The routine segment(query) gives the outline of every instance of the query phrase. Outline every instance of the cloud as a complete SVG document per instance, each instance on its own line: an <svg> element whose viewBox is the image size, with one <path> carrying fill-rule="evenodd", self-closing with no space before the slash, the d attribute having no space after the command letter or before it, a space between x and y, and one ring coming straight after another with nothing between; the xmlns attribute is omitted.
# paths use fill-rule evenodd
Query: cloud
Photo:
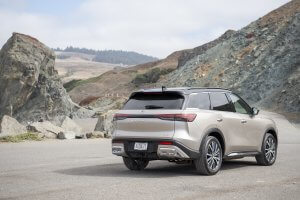
<svg viewBox="0 0 300 200"><path fill-rule="evenodd" d="M1 6L0 11L1 26L0 45L2 45L10 36L13 31L20 32L32 35L51 47L65 47L69 45L97 49L118 49L135 51L159 57L164 57L176 50L191 48L202 44L216 38L228 29L238 29L246 25L261 16L287 2L287 0L266 0L262 2L261 0L244 1L238 0L230 0L226 1L214 0L207 1L201 0L115 0L88 0L84 1L75 1L79 5L69 10L65 7L60 15L50 12L45 12L45 8L41 9L43 13L29 11L21 8L27 6L21 6L17 9L13 9L13 6ZM59 6L61 5L54 1Z"/></svg>

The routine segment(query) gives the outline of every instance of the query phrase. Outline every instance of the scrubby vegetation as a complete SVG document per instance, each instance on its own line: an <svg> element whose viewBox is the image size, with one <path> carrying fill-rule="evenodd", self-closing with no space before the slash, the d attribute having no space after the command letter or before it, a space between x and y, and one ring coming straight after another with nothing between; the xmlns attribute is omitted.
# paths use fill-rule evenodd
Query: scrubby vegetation
<svg viewBox="0 0 300 200"><path fill-rule="evenodd" d="M79 85L81 84L79 83L83 80L79 79L76 79L72 80L63 84L63 85L67 92L71 91L72 89Z"/></svg>
<svg viewBox="0 0 300 200"><path fill-rule="evenodd" d="M13 143L25 141L40 141L43 139L36 133L35 133L30 132L26 133L18 135L12 135L0 137L0 142L13 142Z"/></svg>
<svg viewBox="0 0 300 200"><path fill-rule="evenodd" d="M88 105L93 102L100 98L99 96L89 96L87 97L80 102L79 105L82 106Z"/></svg>
<svg viewBox="0 0 300 200"><path fill-rule="evenodd" d="M167 68L169 69L166 69L154 68L150 70L143 74L139 74L132 80L132 84L133 83L136 85L147 83L154 83L158 81L160 77L161 76L169 73L175 69Z"/></svg>

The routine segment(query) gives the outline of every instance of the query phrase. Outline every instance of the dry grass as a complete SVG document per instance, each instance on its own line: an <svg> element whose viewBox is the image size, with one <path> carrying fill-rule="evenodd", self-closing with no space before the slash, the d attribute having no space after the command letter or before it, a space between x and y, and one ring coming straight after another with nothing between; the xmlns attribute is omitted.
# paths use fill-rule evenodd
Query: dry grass
<svg viewBox="0 0 300 200"><path fill-rule="evenodd" d="M108 71L113 69L119 65L114 64L95 62L78 58L74 57L76 58L60 59L56 59L55 66L55 67L58 71L58 73L64 83L76 79L86 79L98 76Z"/></svg>
<svg viewBox="0 0 300 200"><path fill-rule="evenodd" d="M74 102L78 103L81 102L90 96L102 96L108 94L123 94L127 96L133 91L142 88L146 88L149 84L149 88L152 83L142 84L136 85L131 81L139 74L144 74L150 71L155 68L159 68L161 70L167 70L176 69L178 62L178 58L181 52L175 52L169 56L165 59L157 61L139 65L128 68L119 69L115 69L107 72L99 76L89 79L81 81L76 87L68 92ZM161 76L162 79L165 76Z"/></svg>
<svg viewBox="0 0 300 200"><path fill-rule="evenodd" d="M42 139L37 133L29 132L27 133L16 135L12 135L0 137L0 142L10 142L14 143L26 141L41 141Z"/></svg>
<svg viewBox="0 0 300 200"><path fill-rule="evenodd" d="M94 102L101 97L97 96L89 96L87 97L80 102L79 105L82 106L88 105L93 102Z"/></svg>

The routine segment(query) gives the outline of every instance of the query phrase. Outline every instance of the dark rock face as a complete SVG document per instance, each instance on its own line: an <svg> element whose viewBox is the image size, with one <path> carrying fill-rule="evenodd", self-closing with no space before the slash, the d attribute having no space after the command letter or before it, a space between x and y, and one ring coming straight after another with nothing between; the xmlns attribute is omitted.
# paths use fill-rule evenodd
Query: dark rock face
<svg viewBox="0 0 300 200"><path fill-rule="evenodd" d="M227 32L218 39L191 50L182 56L177 69L166 76L164 80L160 81L156 86L164 85L169 87L174 86L211 87L219 87L228 88L239 94L251 103L263 108L280 112L300 112L300 1L294 0L254 22L242 29L235 32L231 31Z"/></svg>
<svg viewBox="0 0 300 200"><path fill-rule="evenodd" d="M5 114L10 115L22 122L27 121L36 121L42 119L52 120L58 117L67 115L68 116L78 109L78 106L73 103L64 89L57 72L54 68L55 58L54 52L34 38L29 36L17 33L13 33L12 37L7 42L0 51L0 118Z"/></svg>

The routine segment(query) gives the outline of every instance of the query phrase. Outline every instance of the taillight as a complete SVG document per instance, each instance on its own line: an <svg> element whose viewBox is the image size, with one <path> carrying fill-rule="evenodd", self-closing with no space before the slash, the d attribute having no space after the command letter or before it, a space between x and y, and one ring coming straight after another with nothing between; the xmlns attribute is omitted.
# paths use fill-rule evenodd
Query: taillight
<svg viewBox="0 0 300 200"><path fill-rule="evenodd" d="M127 118L158 118L163 120L180 121L191 122L195 119L197 115L195 114L161 114L155 115L149 114L143 115L145 114L136 114L138 115L126 114L116 113L113 119L116 120L123 120Z"/></svg>
<svg viewBox="0 0 300 200"><path fill-rule="evenodd" d="M190 122L194 121L195 117L196 119L197 114L162 114L158 115L158 119L159 118L163 120L168 120L183 121Z"/></svg>
<svg viewBox="0 0 300 200"><path fill-rule="evenodd" d="M161 145L173 145L173 142L169 141L162 141L158 143Z"/></svg>
<svg viewBox="0 0 300 200"><path fill-rule="evenodd" d="M159 117L157 118L164 120L174 120L175 116L174 114L160 114L156 116Z"/></svg>
<svg viewBox="0 0 300 200"><path fill-rule="evenodd" d="M114 116L113 120L115 121L116 120L121 120L126 119L129 115L128 114L124 114L116 113Z"/></svg>

